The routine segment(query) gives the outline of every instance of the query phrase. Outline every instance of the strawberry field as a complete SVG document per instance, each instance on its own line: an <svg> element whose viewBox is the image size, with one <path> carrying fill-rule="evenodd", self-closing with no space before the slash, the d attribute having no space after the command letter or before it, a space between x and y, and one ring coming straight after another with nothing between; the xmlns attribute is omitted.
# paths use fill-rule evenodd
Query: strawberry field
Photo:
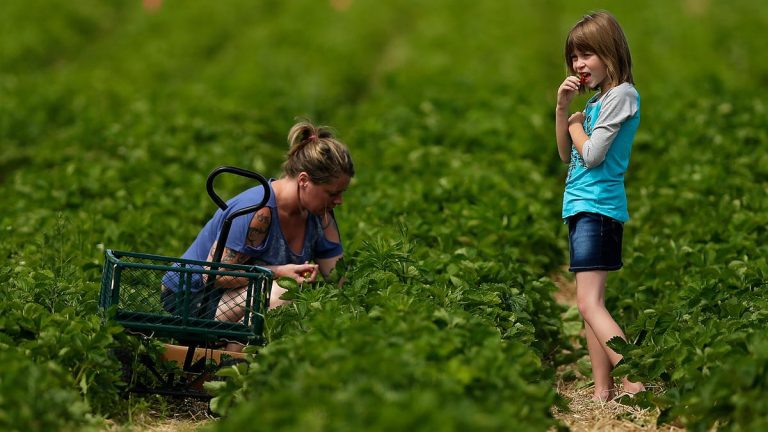
<svg viewBox="0 0 768 432"><path fill-rule="evenodd" d="M344 242L346 284L290 290L293 304L267 313L266 343L247 363L226 370L227 380L212 384L217 430L541 430L563 426L551 413L569 403L555 391L556 370L586 356L572 330L572 314L554 300L555 277L567 262L567 231L559 217L566 166L558 160L554 132L555 92L565 73L562 51L566 31L587 11L606 7L618 17L629 39L644 110L626 182L631 219L625 227L624 269L609 278L606 303L630 338L647 334L641 345L615 344L627 361L615 371L656 386L630 403L659 410L659 421L695 430L760 430L768 427L768 170L768 62L765 58L768 9L752 1L675 0L642 3L396 0L177 2L8 0L0 4L0 372L0 430L101 430L106 420L127 425L136 411L162 405L162 398L123 398L120 365L111 353L122 347L154 351L98 315L97 299L105 248L180 256L215 209L205 191L206 175L218 165L234 165L277 177L287 147L285 134L298 116L333 126L351 151L358 171L337 214ZM231 179L220 186L229 197L249 185Z"/></svg>

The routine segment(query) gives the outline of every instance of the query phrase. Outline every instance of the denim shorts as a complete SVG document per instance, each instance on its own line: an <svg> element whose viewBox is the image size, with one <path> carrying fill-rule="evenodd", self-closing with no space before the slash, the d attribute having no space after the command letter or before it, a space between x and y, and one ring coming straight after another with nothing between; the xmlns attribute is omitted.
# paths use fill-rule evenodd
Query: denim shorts
<svg viewBox="0 0 768 432"><path fill-rule="evenodd" d="M620 269L623 265L621 252L623 232L623 224L613 218L596 213L582 212L567 218L569 233L570 266L568 271L575 272L598 270L612 271Z"/></svg>

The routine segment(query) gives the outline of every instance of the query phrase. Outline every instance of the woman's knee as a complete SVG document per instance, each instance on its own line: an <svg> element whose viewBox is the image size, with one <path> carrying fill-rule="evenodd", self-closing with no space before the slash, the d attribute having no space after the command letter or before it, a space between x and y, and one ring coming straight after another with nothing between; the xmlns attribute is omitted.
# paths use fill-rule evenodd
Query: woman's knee
<svg viewBox="0 0 768 432"><path fill-rule="evenodd" d="M270 296L269 308L271 309L285 304L290 303L290 301L281 299L281 297L287 290L279 286L277 282L273 282L271 291Z"/></svg>
<svg viewBox="0 0 768 432"><path fill-rule="evenodd" d="M244 314L245 290L230 290L224 293L218 305L216 315L216 319L222 321L235 322L239 321L243 318Z"/></svg>

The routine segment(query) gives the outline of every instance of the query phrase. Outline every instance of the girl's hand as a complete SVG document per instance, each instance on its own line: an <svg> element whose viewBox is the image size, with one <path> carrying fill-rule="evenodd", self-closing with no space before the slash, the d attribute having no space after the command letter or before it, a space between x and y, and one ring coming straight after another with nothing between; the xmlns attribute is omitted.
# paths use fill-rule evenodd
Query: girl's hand
<svg viewBox="0 0 768 432"><path fill-rule="evenodd" d="M581 111L573 113L570 117L569 116L568 123L569 127L574 124L583 125L584 122L586 118L585 113Z"/></svg>
<svg viewBox="0 0 768 432"><path fill-rule="evenodd" d="M563 110L567 110L575 96L578 92L580 83L579 78L575 76L568 76L559 87L557 95L557 108Z"/></svg>

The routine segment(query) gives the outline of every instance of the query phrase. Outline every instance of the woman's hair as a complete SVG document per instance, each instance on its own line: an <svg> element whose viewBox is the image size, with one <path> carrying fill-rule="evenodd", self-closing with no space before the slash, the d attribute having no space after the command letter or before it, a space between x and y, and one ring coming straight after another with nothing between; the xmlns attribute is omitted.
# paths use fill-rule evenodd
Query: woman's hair
<svg viewBox="0 0 768 432"><path fill-rule="evenodd" d="M606 64L608 77L614 85L626 82L634 84L631 68L632 64L630 50L624 33L616 19L609 12L599 11L585 16L573 26L568 35L565 46L565 59L568 70L571 74L576 75L571 59L576 50L583 52L591 52L597 55Z"/></svg>
<svg viewBox="0 0 768 432"><path fill-rule="evenodd" d="M332 130L324 126L315 126L306 120L293 125L288 134L289 149L286 160L283 165L283 170L286 175L292 178L296 177L302 172L306 172L313 183L322 184L328 184L342 175L353 177L355 172L353 162L346 146L336 139Z"/></svg>

